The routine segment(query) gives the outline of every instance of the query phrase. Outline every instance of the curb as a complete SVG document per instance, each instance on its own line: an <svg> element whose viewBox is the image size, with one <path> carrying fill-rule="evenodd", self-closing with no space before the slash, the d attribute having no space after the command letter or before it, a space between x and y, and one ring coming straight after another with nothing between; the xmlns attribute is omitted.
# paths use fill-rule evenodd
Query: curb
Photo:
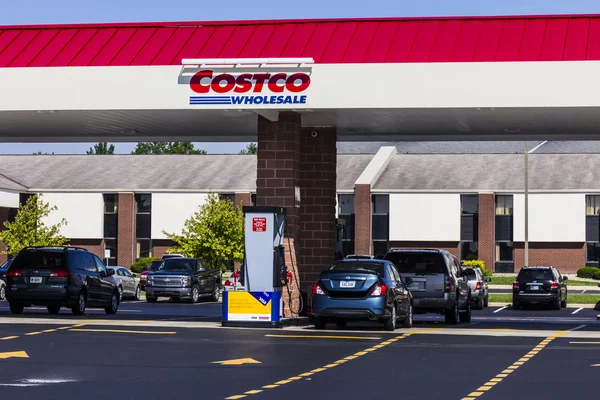
<svg viewBox="0 0 600 400"><path fill-rule="evenodd" d="M576 309L581 308L595 308L596 304L568 304L566 308ZM502 307L506 306L511 307L513 303L495 302L489 302L489 306L492 307Z"/></svg>

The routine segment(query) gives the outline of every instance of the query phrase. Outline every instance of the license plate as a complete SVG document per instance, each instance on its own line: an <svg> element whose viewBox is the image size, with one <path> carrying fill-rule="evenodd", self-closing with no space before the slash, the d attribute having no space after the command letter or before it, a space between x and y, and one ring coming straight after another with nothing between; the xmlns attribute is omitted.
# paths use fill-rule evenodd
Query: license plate
<svg viewBox="0 0 600 400"><path fill-rule="evenodd" d="M410 290L425 290L426 284L424 281L413 281L409 284L405 286Z"/></svg>
<svg viewBox="0 0 600 400"><path fill-rule="evenodd" d="M42 283L42 277L31 277L30 279L30 283Z"/></svg>
<svg viewBox="0 0 600 400"><path fill-rule="evenodd" d="M354 288L355 286L355 281L341 281L340 283L340 287L343 288Z"/></svg>
<svg viewBox="0 0 600 400"><path fill-rule="evenodd" d="M530 288L532 291L536 291L539 290L539 286L530 286Z"/></svg>

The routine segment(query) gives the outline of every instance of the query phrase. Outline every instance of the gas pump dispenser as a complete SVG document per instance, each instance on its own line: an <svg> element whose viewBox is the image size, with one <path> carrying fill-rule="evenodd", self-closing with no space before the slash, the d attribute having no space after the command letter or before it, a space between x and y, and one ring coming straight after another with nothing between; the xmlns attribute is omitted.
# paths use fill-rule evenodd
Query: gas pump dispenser
<svg viewBox="0 0 600 400"><path fill-rule="evenodd" d="M279 326L283 314L282 288L288 284L288 273L285 262L284 238L286 209L281 207L242 207L245 215L245 256L241 279L244 290L223 292L223 326Z"/></svg>

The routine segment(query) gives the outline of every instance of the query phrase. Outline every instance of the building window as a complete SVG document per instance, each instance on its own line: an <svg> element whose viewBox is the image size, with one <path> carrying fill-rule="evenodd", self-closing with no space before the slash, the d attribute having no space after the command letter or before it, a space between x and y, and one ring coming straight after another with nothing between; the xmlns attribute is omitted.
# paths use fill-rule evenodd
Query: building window
<svg viewBox="0 0 600 400"><path fill-rule="evenodd" d="M231 203L235 205L235 194L219 194L219 199L223 201L227 201L227 200L231 201Z"/></svg>
<svg viewBox="0 0 600 400"><path fill-rule="evenodd" d="M495 215L513 215L513 195L496 195L496 208Z"/></svg>
<svg viewBox="0 0 600 400"><path fill-rule="evenodd" d="M137 245L136 258L152 257L151 225L152 194L135 194L136 206L136 241Z"/></svg>
<svg viewBox="0 0 600 400"><path fill-rule="evenodd" d="M462 260L469 260L478 259L478 194L465 194L460 196L461 204L461 232L460 255Z"/></svg>
<svg viewBox="0 0 600 400"><path fill-rule="evenodd" d="M354 220L355 216L354 199L354 194L338 194L338 218L344 221L344 225L339 228L338 236L342 243L337 245L338 249L341 247L342 255L345 256L354 253Z"/></svg>
<svg viewBox="0 0 600 400"><path fill-rule="evenodd" d="M596 216L600 215L600 195L586 195L586 215L589 216Z"/></svg>
<svg viewBox="0 0 600 400"><path fill-rule="evenodd" d="M389 195L385 194L376 194L372 196L372 236L373 242L372 246L374 255L383 255L387 253L389 240Z"/></svg>
<svg viewBox="0 0 600 400"><path fill-rule="evenodd" d="M514 262L514 244L511 242L496 242L496 262Z"/></svg>
<svg viewBox="0 0 600 400"><path fill-rule="evenodd" d="M460 252L461 256L461 260L474 260L478 259L478 242L462 242Z"/></svg>
<svg viewBox="0 0 600 400"><path fill-rule="evenodd" d="M104 204L104 249L110 252L110 257L104 257L104 262L108 265L116 266L116 261L118 256L117 252L118 224L118 194L103 194Z"/></svg>
<svg viewBox="0 0 600 400"><path fill-rule="evenodd" d="M586 242L588 242L588 249L596 243L600 242L600 195L586 195ZM588 258L588 262L597 262L592 260ZM594 254L593 249L590 253Z"/></svg>
<svg viewBox="0 0 600 400"><path fill-rule="evenodd" d="M600 266L600 243L587 243L586 246L586 265L591 266L596 266L596 267Z"/></svg>
<svg viewBox="0 0 600 400"><path fill-rule="evenodd" d="M251 200L252 206L256 206L257 202L257 197L255 193L251 194Z"/></svg>

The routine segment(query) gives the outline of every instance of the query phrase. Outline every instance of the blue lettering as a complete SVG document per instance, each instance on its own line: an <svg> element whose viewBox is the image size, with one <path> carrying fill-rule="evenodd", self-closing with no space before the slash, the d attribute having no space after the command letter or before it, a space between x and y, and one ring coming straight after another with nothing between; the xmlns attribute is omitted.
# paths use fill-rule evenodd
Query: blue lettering
<svg viewBox="0 0 600 400"><path fill-rule="evenodd" d="M286 96L284 102L284 104L292 104L292 96Z"/></svg>
<svg viewBox="0 0 600 400"><path fill-rule="evenodd" d="M302 95L301 97L300 95L300 103L302 104L306 104L307 97L306 95Z"/></svg>
<svg viewBox="0 0 600 400"><path fill-rule="evenodd" d="M264 100L262 96L258 96L254 97L254 101L253 99L254 104L262 104Z"/></svg>
<svg viewBox="0 0 600 400"><path fill-rule="evenodd" d="M244 104L252 104L252 98L253 100L252 96L247 96L245 97L244 98Z"/></svg>
<svg viewBox="0 0 600 400"><path fill-rule="evenodd" d="M276 102L277 96L271 96L269 102L269 104L276 104Z"/></svg>
<svg viewBox="0 0 600 400"><path fill-rule="evenodd" d="M232 96L231 99L233 104L242 104L242 102L244 99L244 97L240 96Z"/></svg>
<svg viewBox="0 0 600 400"><path fill-rule="evenodd" d="M284 96L277 96L277 103L275 104L282 104L284 100Z"/></svg>

